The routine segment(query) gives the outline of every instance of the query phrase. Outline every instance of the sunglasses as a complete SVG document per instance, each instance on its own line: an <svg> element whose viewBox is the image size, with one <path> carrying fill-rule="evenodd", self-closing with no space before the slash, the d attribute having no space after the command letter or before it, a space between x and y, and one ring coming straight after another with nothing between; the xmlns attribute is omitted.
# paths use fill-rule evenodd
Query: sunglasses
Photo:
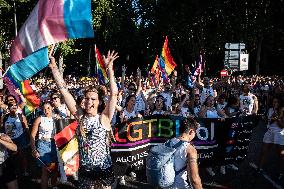
<svg viewBox="0 0 284 189"><path fill-rule="evenodd" d="M129 90L135 90L135 88L129 88Z"/></svg>
<svg viewBox="0 0 284 189"><path fill-rule="evenodd" d="M58 98L60 98L56 96L51 98L53 99L51 100L54 100Z"/></svg>

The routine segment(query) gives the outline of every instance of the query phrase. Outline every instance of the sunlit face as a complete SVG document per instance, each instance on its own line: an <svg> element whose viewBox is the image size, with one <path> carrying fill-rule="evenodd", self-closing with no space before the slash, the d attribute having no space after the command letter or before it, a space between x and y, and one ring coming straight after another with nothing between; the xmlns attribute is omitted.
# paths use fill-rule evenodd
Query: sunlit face
<svg viewBox="0 0 284 189"><path fill-rule="evenodd" d="M52 115L52 111L53 109L50 104L44 104L43 109L44 114L48 117Z"/></svg>
<svg viewBox="0 0 284 189"><path fill-rule="evenodd" d="M92 113L97 112L97 111L99 104L99 98L97 93L95 92L87 92L85 98L85 107L86 113Z"/></svg>
<svg viewBox="0 0 284 189"><path fill-rule="evenodd" d="M7 103L10 104L15 104L16 102L15 98L11 96L10 95L7 99Z"/></svg>
<svg viewBox="0 0 284 189"><path fill-rule="evenodd" d="M18 108L19 107L15 104L9 107L10 114L11 113L12 114L16 113L16 112Z"/></svg>

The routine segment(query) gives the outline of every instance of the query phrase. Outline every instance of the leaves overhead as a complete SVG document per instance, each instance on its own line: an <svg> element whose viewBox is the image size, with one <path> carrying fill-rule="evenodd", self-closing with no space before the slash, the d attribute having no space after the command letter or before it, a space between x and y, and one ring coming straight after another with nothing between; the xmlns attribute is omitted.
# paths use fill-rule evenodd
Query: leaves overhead
<svg viewBox="0 0 284 189"><path fill-rule="evenodd" d="M92 5L93 21L95 33L95 39L70 42L65 43L65 47L61 46L63 52L66 60L73 59L77 57L79 62L88 62L87 56L73 56L68 53L74 53L73 49L83 49L78 54L83 53L87 54L91 44L96 44L103 53L108 49L115 49L120 53L120 57L116 65L128 64L128 68L136 69L138 67L147 69L148 64L153 64L156 55L161 53L161 50L165 36L169 36L169 44L174 58L177 63L180 70L183 64L192 65L198 56L200 49L204 49L208 72L212 73L216 72L223 67L224 51L224 44L228 42L242 42L246 44L247 50L250 55L250 62L254 62L258 41L263 36L262 51L262 68L265 69L271 59L284 61L284 52L283 48L284 36L284 24L283 20L284 12L284 1L280 0L241 0L237 1L231 0L124 0L92 0ZM0 20L0 43L2 47L4 42L13 39L14 35L13 14L13 8L12 1L4 0L0 0L1 15ZM31 9L35 4L35 0L30 1L26 0L16 0L17 10L18 26L20 27L30 13Z"/></svg>

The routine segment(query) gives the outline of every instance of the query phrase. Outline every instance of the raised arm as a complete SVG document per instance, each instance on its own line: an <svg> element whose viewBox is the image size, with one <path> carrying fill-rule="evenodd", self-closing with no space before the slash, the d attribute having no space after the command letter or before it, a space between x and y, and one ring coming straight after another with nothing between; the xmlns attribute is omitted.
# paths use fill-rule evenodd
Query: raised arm
<svg viewBox="0 0 284 189"><path fill-rule="evenodd" d="M117 53L113 51L111 53L109 50L107 57L104 56L104 60L108 74L110 87L110 94L109 99L104 110L102 114L104 123L110 123L113 117L116 105L117 105L117 101L118 89L115 80L114 72L113 67L113 62L118 58L118 54Z"/></svg>
<svg viewBox="0 0 284 189"><path fill-rule="evenodd" d="M21 104L20 102L19 106L22 110L26 104L26 99L21 92L20 89L16 89L15 91L19 96L21 100Z"/></svg>
<svg viewBox="0 0 284 189"><path fill-rule="evenodd" d="M78 118L76 114L77 110L76 106L76 102L71 94L66 87L66 86L65 82L61 75L56 64L55 59L54 57L50 57L50 61L49 68L51 69L53 77L54 77L56 83L59 90L63 97L66 104L72 115Z"/></svg>

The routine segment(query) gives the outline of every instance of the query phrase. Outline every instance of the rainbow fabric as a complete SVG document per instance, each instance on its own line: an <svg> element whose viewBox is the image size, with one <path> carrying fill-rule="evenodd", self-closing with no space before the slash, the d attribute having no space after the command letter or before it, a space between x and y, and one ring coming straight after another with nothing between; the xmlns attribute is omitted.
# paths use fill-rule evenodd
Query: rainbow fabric
<svg viewBox="0 0 284 189"><path fill-rule="evenodd" d="M16 80L21 81L25 80L31 77L39 71L46 67L49 63L47 46L67 39L82 38L94 38L94 33L92 28L91 4L91 0L39 0L37 4L22 27L17 36L13 42L10 50L11 52L10 66L9 70L10 74L14 76Z"/></svg>
<svg viewBox="0 0 284 189"><path fill-rule="evenodd" d="M177 65L173 59L170 52L168 45L168 38L166 37L163 47L159 62L160 64L161 69L165 70L165 73L168 75L170 75L173 70L174 70Z"/></svg>
<svg viewBox="0 0 284 189"><path fill-rule="evenodd" d="M19 81L17 81L13 76L12 77L8 71L4 78L4 80L8 89L12 95L13 95L17 98L18 102L19 100L18 94L15 91L16 88L20 89L21 93L22 93L26 100L26 105L24 109L25 113L26 116L30 115L40 104L40 100L31 87L30 84L29 80ZM9 78L8 80L6 79Z"/></svg>
<svg viewBox="0 0 284 189"><path fill-rule="evenodd" d="M100 53L98 48L97 47L95 48L96 58L97 72L97 76L100 84L104 85L104 84L108 83L108 78L106 70L106 67L103 59Z"/></svg>

